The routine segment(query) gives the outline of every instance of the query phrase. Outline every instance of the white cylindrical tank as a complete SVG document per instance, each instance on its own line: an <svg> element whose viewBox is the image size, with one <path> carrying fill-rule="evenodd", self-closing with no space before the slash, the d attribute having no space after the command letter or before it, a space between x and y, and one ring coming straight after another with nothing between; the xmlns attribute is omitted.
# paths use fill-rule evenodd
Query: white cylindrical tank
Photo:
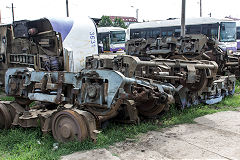
<svg viewBox="0 0 240 160"><path fill-rule="evenodd" d="M59 19L53 18L49 18L49 20L52 25L54 30L61 33L63 43L63 47L69 51L72 55L68 55L73 59L69 63L70 68L69 66L71 72L78 72L85 67L85 59L86 57L94 54L98 54L97 33L96 26L93 20L88 17L80 17L76 18L57 18Z"/></svg>

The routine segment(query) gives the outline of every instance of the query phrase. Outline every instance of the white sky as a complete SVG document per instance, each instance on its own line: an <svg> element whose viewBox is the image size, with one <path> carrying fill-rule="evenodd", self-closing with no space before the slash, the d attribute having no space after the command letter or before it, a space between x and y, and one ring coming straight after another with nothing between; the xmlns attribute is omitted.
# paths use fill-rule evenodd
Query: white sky
<svg viewBox="0 0 240 160"><path fill-rule="evenodd" d="M136 9L139 9L139 20L163 20L169 18L169 17L180 18L181 14L181 4L182 0L116 0L69 0L69 12L70 16L74 17L78 15L87 15L87 16L99 18L103 15L125 16L129 16L136 17ZM4 23L10 23L12 20L12 16L11 9L5 7L7 6L11 7L11 3L14 3L15 20L30 19L35 19L43 17L62 17L66 16L66 0L0 0L0 6L2 21ZM230 15L233 17L240 18L240 0L202 0L202 9L203 17L207 17L211 11L212 17L223 18ZM200 13L199 4L199 0L186 0L186 17L199 17Z"/></svg>

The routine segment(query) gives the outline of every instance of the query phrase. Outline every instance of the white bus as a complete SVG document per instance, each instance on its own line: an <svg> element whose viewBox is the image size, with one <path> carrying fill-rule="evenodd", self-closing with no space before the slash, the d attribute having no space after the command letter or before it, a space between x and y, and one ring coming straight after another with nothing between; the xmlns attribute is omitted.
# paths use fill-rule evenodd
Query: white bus
<svg viewBox="0 0 240 160"><path fill-rule="evenodd" d="M186 27L186 34L203 34L218 41L218 43L219 47L223 49L224 51L228 50L228 51L232 50L234 53L237 49L236 36L236 22L232 20L228 19L219 19L208 17L202 17L200 18L192 18L186 19L185 23ZM127 36L129 39L140 38L153 38L169 36L173 36L178 37L180 36L181 28L181 20L179 19L169 19L171 20L155 21L154 21L139 23L130 24L127 31Z"/></svg>
<svg viewBox="0 0 240 160"><path fill-rule="evenodd" d="M98 43L101 48L101 52L112 52L114 53L118 51L123 51L125 50L126 34L126 30L122 28L118 27L99 27L98 29L97 27L98 33Z"/></svg>
<svg viewBox="0 0 240 160"><path fill-rule="evenodd" d="M236 32L237 46L237 50L240 51L240 21L237 21L236 24Z"/></svg>

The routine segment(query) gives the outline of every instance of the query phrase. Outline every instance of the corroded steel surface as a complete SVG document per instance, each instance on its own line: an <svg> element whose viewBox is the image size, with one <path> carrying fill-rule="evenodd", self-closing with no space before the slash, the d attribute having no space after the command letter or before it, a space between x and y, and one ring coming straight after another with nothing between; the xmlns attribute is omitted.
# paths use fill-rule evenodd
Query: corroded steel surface
<svg viewBox="0 0 240 160"><path fill-rule="evenodd" d="M59 112L53 117L52 124L52 132L55 139L62 142L71 141L75 140L76 139L80 141L82 141L87 138L88 134L87 131L87 127L85 122L83 118L77 113L71 110L64 110Z"/></svg>
<svg viewBox="0 0 240 160"><path fill-rule="evenodd" d="M0 103L0 129L9 129L12 123L12 118L9 110L5 105Z"/></svg>

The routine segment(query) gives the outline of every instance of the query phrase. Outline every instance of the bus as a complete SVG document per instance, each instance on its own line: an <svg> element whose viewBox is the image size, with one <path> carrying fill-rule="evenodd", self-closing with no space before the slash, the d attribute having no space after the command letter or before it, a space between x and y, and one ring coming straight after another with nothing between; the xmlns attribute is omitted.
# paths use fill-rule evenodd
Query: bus
<svg viewBox="0 0 240 160"><path fill-rule="evenodd" d="M236 22L232 20L228 19L218 19L210 17L202 17L198 18L190 18L186 19L185 23L186 27L186 34L203 34L207 36L216 40L219 47L224 51L231 51L236 52L237 48L236 35ZM139 23L130 24L130 25L127 30L127 38L129 39L142 38L151 38L164 37L171 36L180 37L181 27L181 20L179 19L169 19L171 20L155 21L154 21Z"/></svg>
<svg viewBox="0 0 240 160"><path fill-rule="evenodd" d="M240 21L237 21L236 24L236 34L237 46L237 50L240 51Z"/></svg>
<svg viewBox="0 0 240 160"><path fill-rule="evenodd" d="M115 53L118 51L123 51L125 50L126 34L126 30L122 28L118 27L99 27L98 29L97 27L98 33L98 43L100 47L100 52L111 52Z"/></svg>

